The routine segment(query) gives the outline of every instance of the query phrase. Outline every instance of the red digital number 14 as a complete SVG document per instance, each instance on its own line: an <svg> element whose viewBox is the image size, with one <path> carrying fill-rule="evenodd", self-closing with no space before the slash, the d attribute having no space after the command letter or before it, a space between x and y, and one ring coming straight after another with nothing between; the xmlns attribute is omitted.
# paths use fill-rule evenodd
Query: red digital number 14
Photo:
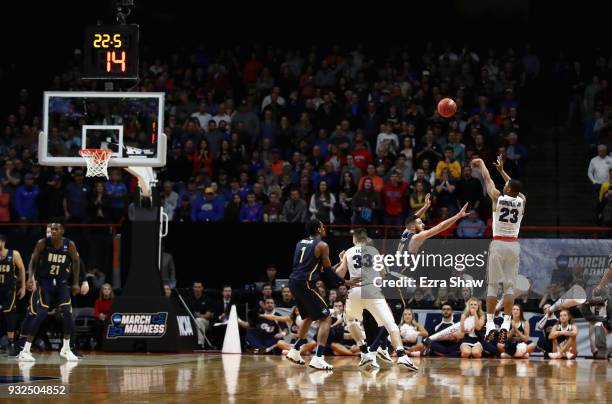
<svg viewBox="0 0 612 404"><path fill-rule="evenodd" d="M121 51L121 58L119 59L116 58L116 51L107 51L106 64L106 68L107 72L111 72L111 63L114 64L120 64L122 73L123 71L124 73L126 69L126 65L125 61L126 57L126 53L125 51Z"/></svg>

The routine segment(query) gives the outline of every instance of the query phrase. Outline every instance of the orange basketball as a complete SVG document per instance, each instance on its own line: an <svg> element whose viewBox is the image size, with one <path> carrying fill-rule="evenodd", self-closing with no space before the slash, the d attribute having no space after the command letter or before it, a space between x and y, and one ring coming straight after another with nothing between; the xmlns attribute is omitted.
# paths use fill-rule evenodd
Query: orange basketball
<svg viewBox="0 0 612 404"><path fill-rule="evenodd" d="M455 102L451 99L449 98L445 98L441 100L440 101L437 106L437 110L439 114L440 115L445 118L449 118L453 116L456 112L457 110L457 106Z"/></svg>

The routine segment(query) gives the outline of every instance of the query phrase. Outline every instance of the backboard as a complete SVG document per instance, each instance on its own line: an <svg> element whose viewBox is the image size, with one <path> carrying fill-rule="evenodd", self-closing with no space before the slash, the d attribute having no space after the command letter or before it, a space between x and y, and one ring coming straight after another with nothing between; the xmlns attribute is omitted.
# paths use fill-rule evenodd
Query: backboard
<svg viewBox="0 0 612 404"><path fill-rule="evenodd" d="M65 166L85 166L86 162L79 154L79 149L91 148L110 149L113 153L109 161L108 167L160 167L166 164L166 137L163 132L164 124L164 93L122 92L44 92L43 129L39 138L39 161L40 165Z"/></svg>

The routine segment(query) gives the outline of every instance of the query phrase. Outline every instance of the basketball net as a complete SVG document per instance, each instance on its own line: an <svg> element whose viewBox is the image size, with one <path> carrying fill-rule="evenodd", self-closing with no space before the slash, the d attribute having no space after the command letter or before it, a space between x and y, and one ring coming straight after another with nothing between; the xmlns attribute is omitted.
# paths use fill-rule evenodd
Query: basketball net
<svg viewBox="0 0 612 404"><path fill-rule="evenodd" d="M100 177L105 176L108 180L108 163L110 158L112 154L112 150L104 149L80 149L79 154L86 160L87 168L86 177Z"/></svg>

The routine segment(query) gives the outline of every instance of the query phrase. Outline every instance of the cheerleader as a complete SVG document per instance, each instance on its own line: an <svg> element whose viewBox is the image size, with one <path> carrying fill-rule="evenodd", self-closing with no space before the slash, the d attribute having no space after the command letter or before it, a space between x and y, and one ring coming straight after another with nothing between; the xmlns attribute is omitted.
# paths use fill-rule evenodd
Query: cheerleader
<svg viewBox="0 0 612 404"><path fill-rule="evenodd" d="M567 310L561 310L558 324L554 326L550 333L549 338L553 343L553 352L549 353L549 358L554 359L558 359L562 358L573 359L577 356L576 340L577 334L577 328L573 322L572 318Z"/></svg>
<svg viewBox="0 0 612 404"><path fill-rule="evenodd" d="M508 339L506 344L498 344L498 349L501 353L501 358L529 358L530 354L535 351L537 344L535 343L529 343L530 325L524 318L521 306L517 304L514 304L512 310L511 329L508 335Z"/></svg>
<svg viewBox="0 0 612 404"><path fill-rule="evenodd" d="M461 358L481 358L483 349L481 344L479 335L485 323L485 315L480 306L478 299L472 297L466 302L466 306L461 317L461 332L464 333L463 341L460 346Z"/></svg>
<svg viewBox="0 0 612 404"><path fill-rule="evenodd" d="M427 337L429 335L425 328L414 319L414 315L411 309L408 308L403 311L402 320L399 326L401 339L404 346L404 349L407 355L415 357L421 356L425 346L421 343L416 343L419 336L423 338Z"/></svg>

